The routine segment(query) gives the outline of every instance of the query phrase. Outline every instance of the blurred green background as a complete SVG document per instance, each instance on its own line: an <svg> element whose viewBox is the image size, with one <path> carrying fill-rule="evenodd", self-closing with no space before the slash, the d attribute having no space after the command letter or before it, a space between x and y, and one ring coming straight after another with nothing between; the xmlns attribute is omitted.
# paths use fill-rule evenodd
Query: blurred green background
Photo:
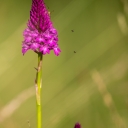
<svg viewBox="0 0 128 128"><path fill-rule="evenodd" d="M59 57L56 57L53 52L49 55L45 55L43 59L43 91L42 95L43 109L43 128L73 128L76 122L80 122L83 128L128 128L128 1L126 0L57 0L46 0L45 2L51 13L51 18L59 34L59 45L62 51ZM32 128L36 128L36 107L34 81L36 73L34 69L37 65L37 56L34 52L29 51L23 56L21 52L21 46L23 39L22 33L26 26L27 21L29 18L29 13L31 6L31 0L0 0L0 128L29 128L28 119Z"/></svg>

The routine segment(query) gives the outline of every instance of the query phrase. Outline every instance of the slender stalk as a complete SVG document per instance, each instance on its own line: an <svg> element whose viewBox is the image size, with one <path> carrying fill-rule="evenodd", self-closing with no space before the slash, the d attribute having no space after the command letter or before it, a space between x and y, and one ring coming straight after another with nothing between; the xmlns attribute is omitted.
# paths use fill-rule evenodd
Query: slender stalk
<svg viewBox="0 0 128 128"><path fill-rule="evenodd" d="M42 118L41 103L41 90L42 86L41 88L42 84L41 86L42 82L42 57L43 59L42 53L38 53L38 66L37 71L35 84L36 88L36 96L37 110L37 128L42 128Z"/></svg>

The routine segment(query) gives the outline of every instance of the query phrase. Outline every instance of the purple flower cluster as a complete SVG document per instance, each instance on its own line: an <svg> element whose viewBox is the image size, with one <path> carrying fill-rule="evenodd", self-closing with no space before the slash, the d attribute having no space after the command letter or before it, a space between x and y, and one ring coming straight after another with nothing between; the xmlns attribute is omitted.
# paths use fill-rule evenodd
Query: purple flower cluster
<svg viewBox="0 0 128 128"><path fill-rule="evenodd" d="M74 127L75 128L81 128L81 125L78 123L76 123Z"/></svg>
<svg viewBox="0 0 128 128"><path fill-rule="evenodd" d="M50 14L49 16L48 10L47 10L43 0L32 0L32 7L30 13L30 20L28 22L28 27L24 30L23 34L24 38L24 40L22 44L22 51L23 55L30 49L38 53L39 52L40 52L44 55L48 53L49 54L52 49L57 57L59 55L61 51L59 47L58 46L58 34L56 29L54 28L52 23L50 19Z"/></svg>

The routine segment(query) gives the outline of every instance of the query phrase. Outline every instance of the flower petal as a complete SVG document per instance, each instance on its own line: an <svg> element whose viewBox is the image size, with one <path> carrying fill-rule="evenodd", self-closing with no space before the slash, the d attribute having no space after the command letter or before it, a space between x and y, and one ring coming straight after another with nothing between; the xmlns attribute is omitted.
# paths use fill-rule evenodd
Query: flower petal
<svg viewBox="0 0 128 128"><path fill-rule="evenodd" d="M58 56L59 55L61 51L59 47L57 46L58 47L54 47L54 49L53 49L56 56Z"/></svg>

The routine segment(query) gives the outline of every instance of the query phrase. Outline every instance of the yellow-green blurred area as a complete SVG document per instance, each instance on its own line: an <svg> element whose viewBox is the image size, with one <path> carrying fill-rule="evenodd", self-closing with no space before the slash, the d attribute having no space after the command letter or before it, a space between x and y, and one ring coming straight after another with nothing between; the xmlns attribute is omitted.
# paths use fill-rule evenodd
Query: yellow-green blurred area
<svg viewBox="0 0 128 128"><path fill-rule="evenodd" d="M50 55L45 55L43 58L43 79L42 83L43 87L42 97L43 121L43 128L74 128L75 122L80 122L83 128L128 128L128 1L126 0L46 0L45 2L51 13L51 19L54 23L54 27L58 30L59 36L59 45L62 51L60 56L56 57L52 51ZM36 71L33 67L37 67L37 56L33 51L29 51L23 56L21 52L21 46L23 39L22 34L27 25L27 23L31 6L31 0L0 0L0 128L36 128L36 110L35 89L34 84Z"/></svg>

